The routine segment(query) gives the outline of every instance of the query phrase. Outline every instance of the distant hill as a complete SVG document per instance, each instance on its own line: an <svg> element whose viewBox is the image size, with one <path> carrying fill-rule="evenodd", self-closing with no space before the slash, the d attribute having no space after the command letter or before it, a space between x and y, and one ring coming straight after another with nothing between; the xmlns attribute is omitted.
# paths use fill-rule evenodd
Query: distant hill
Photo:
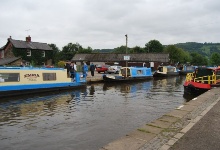
<svg viewBox="0 0 220 150"><path fill-rule="evenodd" d="M174 44L176 47L181 48L186 51L191 52L196 52L204 56L210 57L212 53L216 52L220 53L220 43L203 43L189 42L185 42L187 43L182 43Z"/></svg>
<svg viewBox="0 0 220 150"><path fill-rule="evenodd" d="M205 43L207 42L203 43L191 42L187 42L185 43L180 43L174 44L176 47L181 48L186 51L191 52L196 52L204 56L209 57L210 57L212 53L216 52L220 53L220 43ZM110 53L115 50L113 49L95 49L94 48L93 53ZM163 45L166 46L168 45Z"/></svg>
<svg viewBox="0 0 220 150"><path fill-rule="evenodd" d="M110 53L115 49L95 49L94 48L93 53Z"/></svg>

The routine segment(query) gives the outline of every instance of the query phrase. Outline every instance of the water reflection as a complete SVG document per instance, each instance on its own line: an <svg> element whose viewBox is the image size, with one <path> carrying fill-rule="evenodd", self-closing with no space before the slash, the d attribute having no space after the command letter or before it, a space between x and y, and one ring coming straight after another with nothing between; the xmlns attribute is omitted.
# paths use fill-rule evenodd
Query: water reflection
<svg viewBox="0 0 220 150"><path fill-rule="evenodd" d="M55 150L64 149L86 149L95 150L112 141L155 119L185 102L183 95L183 84L184 78L180 77L172 77L174 78L162 79L158 79L142 82L138 82L114 84L104 83L88 85L86 88L81 89L55 93L48 93L45 95L30 95L21 97L5 99L0 101L0 144L1 149L51 149ZM57 137L59 137L59 142L57 142Z"/></svg>
<svg viewBox="0 0 220 150"><path fill-rule="evenodd" d="M140 90L149 90L151 88L152 80L149 81L141 82L124 83L119 83L121 84L115 83L104 83L103 87L103 91L106 91L112 89L119 89L121 93L135 93Z"/></svg>

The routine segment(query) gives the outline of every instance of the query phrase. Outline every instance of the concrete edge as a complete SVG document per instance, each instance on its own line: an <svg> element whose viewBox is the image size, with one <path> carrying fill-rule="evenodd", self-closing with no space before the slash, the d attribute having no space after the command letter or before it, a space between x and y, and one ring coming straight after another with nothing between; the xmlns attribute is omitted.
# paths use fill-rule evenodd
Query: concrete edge
<svg viewBox="0 0 220 150"><path fill-rule="evenodd" d="M174 142L176 142L187 132L203 117L205 115L213 108L215 104L220 101L220 98L219 98L215 101L209 106L198 116L195 119L191 120L191 122L189 124L178 133L174 136L175 137L171 139L158 150L170 150L168 149L176 143Z"/></svg>

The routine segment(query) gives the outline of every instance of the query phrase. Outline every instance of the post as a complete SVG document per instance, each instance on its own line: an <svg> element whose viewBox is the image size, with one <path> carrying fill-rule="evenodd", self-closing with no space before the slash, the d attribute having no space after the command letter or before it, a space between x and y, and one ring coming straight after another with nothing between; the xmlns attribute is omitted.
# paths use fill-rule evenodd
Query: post
<svg viewBox="0 0 220 150"><path fill-rule="evenodd" d="M127 42L128 38L126 33L125 38L126 36L126 57L127 55ZM128 63L126 59L126 66L127 67L128 67ZM126 68L126 72L125 75L127 78L127 68Z"/></svg>
<svg viewBox="0 0 220 150"><path fill-rule="evenodd" d="M127 43L128 39L127 34L125 35L126 39L126 56L127 54ZM128 66L127 61L126 59L126 68Z"/></svg>

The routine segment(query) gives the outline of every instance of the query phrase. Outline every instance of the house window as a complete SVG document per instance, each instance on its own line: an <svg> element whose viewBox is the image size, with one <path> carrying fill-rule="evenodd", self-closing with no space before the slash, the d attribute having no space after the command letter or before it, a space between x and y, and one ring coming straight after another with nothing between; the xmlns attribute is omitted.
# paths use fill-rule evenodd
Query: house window
<svg viewBox="0 0 220 150"><path fill-rule="evenodd" d="M31 65L30 62L26 62L26 66L30 66Z"/></svg>
<svg viewBox="0 0 220 150"><path fill-rule="evenodd" d="M42 51L42 57L45 57L45 51Z"/></svg>
<svg viewBox="0 0 220 150"><path fill-rule="evenodd" d="M31 56L31 50L28 49L27 52L27 56Z"/></svg>

